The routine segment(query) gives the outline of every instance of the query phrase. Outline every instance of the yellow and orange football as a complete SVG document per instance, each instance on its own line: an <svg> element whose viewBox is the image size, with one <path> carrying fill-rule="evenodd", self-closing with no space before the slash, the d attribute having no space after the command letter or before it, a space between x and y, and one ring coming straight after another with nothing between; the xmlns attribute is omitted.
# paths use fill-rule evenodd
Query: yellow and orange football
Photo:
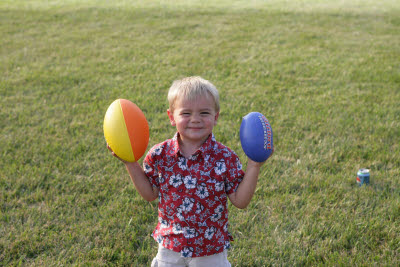
<svg viewBox="0 0 400 267"><path fill-rule="evenodd" d="M129 162L134 162L140 159L146 151L149 139L149 128L148 123L143 113L139 107L130 101L125 99L116 99L109 107L106 112L103 125L104 135L108 144L115 154L122 159Z"/></svg>

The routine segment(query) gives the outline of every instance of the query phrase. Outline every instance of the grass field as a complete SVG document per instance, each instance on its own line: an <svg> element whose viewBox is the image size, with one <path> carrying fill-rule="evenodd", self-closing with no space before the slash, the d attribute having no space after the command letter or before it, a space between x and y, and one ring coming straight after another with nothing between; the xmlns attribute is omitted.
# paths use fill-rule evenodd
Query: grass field
<svg viewBox="0 0 400 267"><path fill-rule="evenodd" d="M109 104L117 98L129 98L144 111L150 126L150 146L172 136L174 132L167 119L167 90L174 79L198 74L216 84L221 96L221 116L214 133L218 140L235 150L244 164L246 159L240 145L238 132L242 116L252 111L263 112L271 123L274 133L275 154L263 168L255 196L247 209L239 210L230 205L230 230L235 238L229 259L233 266L307 265L348 266L400 266L400 2L395 0L373 1L296 0L248 1L111 1L89 0L42 1L2 0L0 6L0 264L12 266L115 265L149 266L157 247L150 235L157 222L157 202L145 202L135 190L123 166L107 151L102 128L103 118ZM371 184L366 187L357 187L355 180L357 170L363 167L371 169Z"/></svg>

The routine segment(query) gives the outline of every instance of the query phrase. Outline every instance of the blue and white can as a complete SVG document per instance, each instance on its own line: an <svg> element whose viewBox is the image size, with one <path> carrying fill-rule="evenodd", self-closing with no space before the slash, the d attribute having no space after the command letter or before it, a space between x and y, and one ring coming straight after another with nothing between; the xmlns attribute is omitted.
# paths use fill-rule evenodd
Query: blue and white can
<svg viewBox="0 0 400 267"><path fill-rule="evenodd" d="M357 176L357 184L360 186L365 185L363 184L368 185L369 183L370 177L370 173L369 169L365 169L363 168L359 170L358 169Z"/></svg>

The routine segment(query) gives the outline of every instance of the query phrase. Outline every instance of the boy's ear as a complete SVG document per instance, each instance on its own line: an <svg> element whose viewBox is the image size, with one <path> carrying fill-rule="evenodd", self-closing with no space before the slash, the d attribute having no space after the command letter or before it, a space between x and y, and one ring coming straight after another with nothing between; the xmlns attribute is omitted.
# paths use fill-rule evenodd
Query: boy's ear
<svg viewBox="0 0 400 267"><path fill-rule="evenodd" d="M170 120L170 122L172 126L176 126L176 123L173 116L173 112L170 111L170 109L167 109L167 113Z"/></svg>
<svg viewBox="0 0 400 267"><path fill-rule="evenodd" d="M218 111L215 115L215 118L214 125L216 125L219 117L219 113Z"/></svg>

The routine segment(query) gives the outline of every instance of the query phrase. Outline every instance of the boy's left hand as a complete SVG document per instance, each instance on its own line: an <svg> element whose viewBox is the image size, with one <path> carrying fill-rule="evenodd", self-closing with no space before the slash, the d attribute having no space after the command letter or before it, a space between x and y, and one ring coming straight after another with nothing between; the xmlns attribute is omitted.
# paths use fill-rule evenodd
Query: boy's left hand
<svg viewBox="0 0 400 267"><path fill-rule="evenodd" d="M274 152L274 148L273 147L271 155L264 161L262 162L258 162L254 161L248 157L248 166L250 165L254 167L260 167L265 164L266 161L270 158L271 158Z"/></svg>

